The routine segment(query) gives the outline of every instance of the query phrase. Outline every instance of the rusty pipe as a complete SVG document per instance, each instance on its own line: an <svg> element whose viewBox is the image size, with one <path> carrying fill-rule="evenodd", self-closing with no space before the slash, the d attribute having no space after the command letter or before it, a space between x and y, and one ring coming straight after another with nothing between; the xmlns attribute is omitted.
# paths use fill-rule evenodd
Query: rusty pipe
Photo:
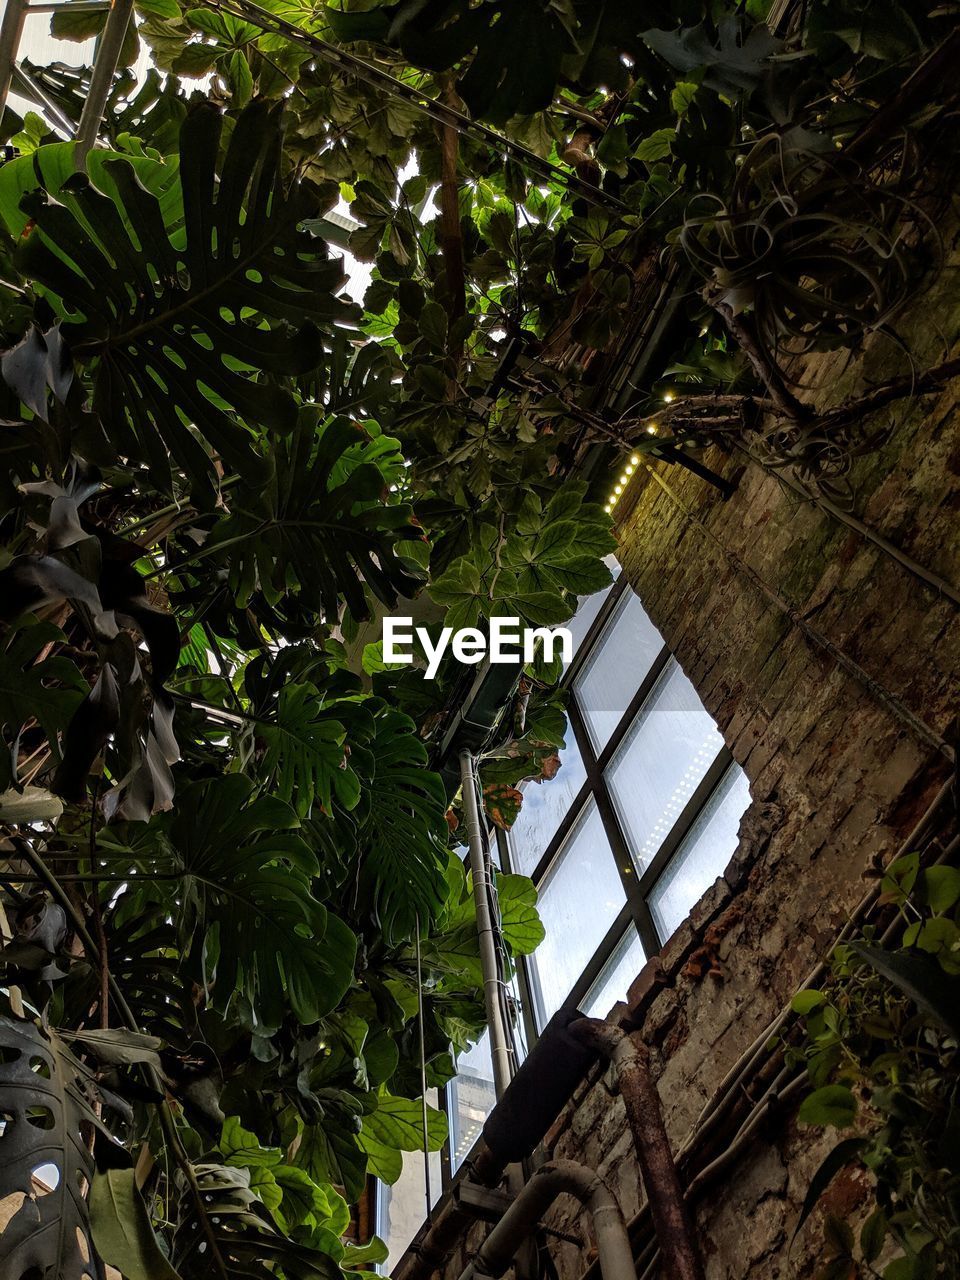
<svg viewBox="0 0 960 1280"><path fill-rule="evenodd" d="M648 1050L639 1040L635 1040L617 1025L596 1019L584 1018L569 1025L570 1033L608 1059L614 1068L627 1116L666 1274L673 1280L704 1280L704 1272L696 1245L692 1222L685 1200L664 1124L659 1095L651 1077Z"/></svg>
<svg viewBox="0 0 960 1280"><path fill-rule="evenodd" d="M598 1258L603 1280L637 1280L625 1222L619 1204L599 1174L574 1161L559 1160L541 1166L531 1177L485 1240L476 1257L462 1273L460 1280L473 1280L480 1276L497 1278L504 1275L521 1246L536 1228L544 1213L562 1193L572 1194L589 1211L596 1231Z"/></svg>

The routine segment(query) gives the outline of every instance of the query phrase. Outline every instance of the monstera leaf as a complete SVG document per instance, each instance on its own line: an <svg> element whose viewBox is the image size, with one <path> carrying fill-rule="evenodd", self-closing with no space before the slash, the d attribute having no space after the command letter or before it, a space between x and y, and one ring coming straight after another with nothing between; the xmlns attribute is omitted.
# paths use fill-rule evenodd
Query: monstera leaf
<svg viewBox="0 0 960 1280"><path fill-rule="evenodd" d="M83 699L84 683L79 671L69 659L59 655L48 656L48 651L54 643L63 639L63 633L50 623L25 618L9 630L0 649L0 730L5 730L12 742L18 738L24 725L33 718L40 724L53 751L57 753L58 731L64 728ZM10 752L4 747L0 756L0 789L5 789L13 780L10 764Z"/></svg>
<svg viewBox="0 0 960 1280"><path fill-rule="evenodd" d="M260 469L251 429L291 430L297 418L294 397L277 381L315 368L323 358L319 326L347 319L354 309L334 296L344 278L339 261L329 259L325 243L298 226L318 209L318 191L296 184L284 191L280 178L281 136L276 112L256 103L238 118L217 176L223 119L219 109L206 102L189 113L181 129L179 164L99 154L89 167L94 180L73 176L71 143L41 148L31 162L17 161L0 173L0 215L19 242L15 265L39 284L64 318L61 331L75 357L94 366L94 406L115 450L148 464L156 484L169 488L171 462L189 476L196 500L212 506L213 451L233 470L255 477Z"/></svg>
<svg viewBox="0 0 960 1280"><path fill-rule="evenodd" d="M231 495L231 514L216 522L199 554L191 557L217 574L226 572L238 609L252 608L267 622L273 619L273 607L291 597L332 621L338 617L341 598L357 620L370 616L364 586L391 608L400 596L413 595L422 584L414 569L399 558L402 542L423 540L407 503L384 503L385 478L377 462L350 463L350 456L366 439L343 418L319 427L313 413L305 411L290 436L276 440L257 482L239 486Z"/></svg>
<svg viewBox="0 0 960 1280"><path fill-rule="evenodd" d="M427 769L428 753L416 735L412 720L378 701L374 703L373 734L353 751L352 762L363 775L367 808L358 835L361 852L361 879L372 899L375 915L386 938L390 941L411 937L418 917L423 925L436 917L443 907L445 895L446 796L440 776Z"/></svg>
<svg viewBox="0 0 960 1280"><path fill-rule="evenodd" d="M333 715L322 708L318 690L310 684L292 684L281 690L277 703L275 720L258 722L255 737L265 743L265 751L260 766L261 773L282 800L294 804L299 815L308 818L316 801L328 813L332 811L332 794L345 809L353 809L359 800L359 781L348 764L344 749L345 730Z"/></svg>
<svg viewBox="0 0 960 1280"><path fill-rule="evenodd" d="M295 830L299 822L292 808L272 796L254 796L253 782L240 774L232 774L182 789L175 813L156 821L158 834L171 850L182 871L181 929L202 943L210 929L216 928L216 997L224 1005L235 991L241 990L267 1025L279 1025L288 1006L303 1023L311 1023L336 1006L352 980L356 941L352 931L311 896L311 878L318 868L313 853Z"/></svg>
<svg viewBox="0 0 960 1280"><path fill-rule="evenodd" d="M0 1093L3 1099L3 1158L0 1164L0 1200L15 1208L0 1237L0 1275L20 1277L28 1275L55 1276L60 1280L102 1280L103 1272L92 1245L87 1210L80 1179L92 1180L94 1164L81 1126L102 1128L80 1083L81 1069L65 1047L33 1024L0 1017Z"/></svg>
<svg viewBox="0 0 960 1280"><path fill-rule="evenodd" d="M327 1253L295 1243L281 1234L262 1200L251 1185L251 1172L248 1168L229 1166L209 1161L194 1167L206 1215L206 1231L198 1219L196 1199L190 1191L184 1191L179 1220L174 1240L174 1261L179 1273L194 1280L219 1280L225 1273L211 1254L207 1239L207 1231L213 1234L227 1274L258 1280L273 1280L278 1270L289 1280L340 1280L340 1271L334 1258Z"/></svg>

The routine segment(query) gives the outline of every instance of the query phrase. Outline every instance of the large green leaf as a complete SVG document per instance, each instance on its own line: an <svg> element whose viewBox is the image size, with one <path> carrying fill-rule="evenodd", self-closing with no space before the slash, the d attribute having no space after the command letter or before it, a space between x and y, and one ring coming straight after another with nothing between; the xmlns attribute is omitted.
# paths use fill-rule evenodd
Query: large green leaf
<svg viewBox="0 0 960 1280"><path fill-rule="evenodd" d="M279 1025L287 1008L307 1024L334 1008L351 982L356 945L355 935L311 895L311 878L317 869L315 856L295 830L299 823L292 808L272 796L255 796L252 781L235 773L188 787L179 792L176 812L159 820L159 831L172 850L184 876L181 909L181 929L201 943L209 929L216 926L216 1001L225 1006L234 991L242 991L267 1025Z"/></svg>
<svg viewBox="0 0 960 1280"><path fill-rule="evenodd" d="M275 721L258 723L254 734L266 745L260 767L261 775L283 801L292 803L301 817L309 817L316 800L328 814L332 809L332 794L336 792L337 802L347 809L354 808L359 799L359 783L353 769L348 766L344 750L345 729L331 714L323 710L317 688L307 684L293 684L281 690L277 704Z"/></svg>
<svg viewBox="0 0 960 1280"><path fill-rule="evenodd" d="M2 1143L3 1159L0 1168L0 1199L10 1206L11 1214L0 1239L0 1270L4 1276L55 1275L61 1280L91 1280L102 1273L84 1261L94 1256L81 1180L93 1177L93 1158L89 1150L85 1127L104 1133L83 1085L83 1070L55 1034L49 1035L30 1022L19 1022L0 1016L0 1091L6 1120ZM46 1194L38 1194L36 1180L38 1167L53 1165L58 1171L57 1183Z"/></svg>
<svg viewBox="0 0 960 1280"><path fill-rule="evenodd" d="M251 1182L250 1172L247 1168L227 1166L208 1161L196 1167L196 1175L202 1197L208 1230L212 1231L229 1275L257 1280L273 1280L279 1270L289 1280L341 1280L337 1260L327 1252L296 1243L281 1233ZM181 1273L193 1280L219 1280L223 1273L211 1255L194 1196L186 1190L181 1201L181 1212L174 1240L174 1261Z"/></svg>
<svg viewBox="0 0 960 1280"><path fill-rule="evenodd" d="M230 498L231 513L214 524L200 552L191 550L184 565L192 573L202 566L217 590L225 571L237 609L251 609L272 624L277 607L293 598L301 611L333 621L338 618L342 598L356 619L370 615L364 587L389 606L416 592L423 583L414 566L399 559L403 543L423 540L408 504L383 501L388 482L377 462L363 459L364 438L345 418L318 425L315 413L305 410L291 435L273 441L263 471L253 483L240 485Z"/></svg>
<svg viewBox="0 0 960 1280"><path fill-rule="evenodd" d="M361 879L370 896L377 920L387 940L393 942L412 936L418 917L424 926L442 910L445 894L446 796L441 778L427 768L428 754L424 744L418 739L412 720L377 700L373 708L372 731L351 758L365 783L365 815L357 836L361 852Z"/></svg>
<svg viewBox="0 0 960 1280"><path fill-rule="evenodd" d="M126 1280L180 1280L179 1276L159 1247L146 1207L135 1181L135 1170L130 1168L100 1170L94 1175L90 1196L90 1218L94 1241L101 1258L120 1271Z"/></svg>
<svg viewBox="0 0 960 1280"><path fill-rule="evenodd" d="M58 734L64 731L83 698L85 683L76 666L68 658L48 652L56 643L65 639L60 629L48 623L27 619L10 629L0 645L0 728L12 742L18 738L24 725L34 719L43 731L55 759L59 758ZM8 751L0 746L0 790L4 790L14 780Z"/></svg>
<svg viewBox="0 0 960 1280"><path fill-rule="evenodd" d="M960 976L947 972L931 957L906 949L894 951L853 941L850 946L857 956L869 963L879 974L915 1003L922 1012L954 1036L960 1036Z"/></svg>
<svg viewBox="0 0 960 1280"><path fill-rule="evenodd" d="M23 215L32 220L15 253L18 269L41 285L67 319L62 329L76 358L94 364L94 406L116 450L149 464L155 483L169 487L171 462L189 477L196 496L210 506L216 477L211 452L233 469L254 477L259 469L253 430L290 430L296 421L296 400L276 381L316 367L323 357L319 324L329 327L353 314L334 294L344 279L339 261L329 260L325 243L298 227L318 206L317 190L295 183L285 192L280 177L281 138L277 112L255 103L237 120L217 176L223 118L218 108L206 102L189 113L180 133L180 166L121 158L95 162L92 181L77 177L57 186L40 150L35 173L37 190L20 197L17 215L11 213L12 198L23 188L23 172L0 171L0 208L9 229L18 235ZM63 177L67 154L58 143L56 177Z"/></svg>
<svg viewBox="0 0 960 1280"><path fill-rule="evenodd" d="M376 1110L364 1119L362 1130L358 1138L359 1147L367 1154L369 1171L386 1182L393 1184L400 1175L402 1164L401 1152L422 1150L424 1145L423 1124L423 1108L420 1100L396 1097L384 1091L379 1094ZM447 1122L445 1114L431 1107L427 1107L427 1145L429 1150L434 1151L441 1149L447 1135Z"/></svg>

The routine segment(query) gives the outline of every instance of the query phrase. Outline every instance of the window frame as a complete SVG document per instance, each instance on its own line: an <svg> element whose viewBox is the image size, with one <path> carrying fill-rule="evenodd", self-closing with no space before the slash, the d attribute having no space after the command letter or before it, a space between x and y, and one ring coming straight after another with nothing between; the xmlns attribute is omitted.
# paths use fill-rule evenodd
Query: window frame
<svg viewBox="0 0 960 1280"><path fill-rule="evenodd" d="M648 960L658 954L669 939L660 938L647 898L689 834L711 798L735 763L728 746L722 745L646 867L638 873L605 772L675 656L664 642L600 752L596 750L578 700L576 681L631 586L622 572L612 586L582 639L559 684L571 692L566 714L586 775L530 875L539 890L591 797L595 800L627 900L562 1003L565 1007L580 1006L600 979L632 925ZM540 991L535 957L517 957L515 966L523 1040L532 1049L548 1019ZM487 848L495 840L501 870L510 874L518 870L512 854L510 833L486 824ZM469 1165L469 1155L454 1169L449 1137L441 1151L441 1194L448 1192L461 1170ZM440 1108L451 1122L455 1078L438 1090Z"/></svg>
<svg viewBox="0 0 960 1280"><path fill-rule="evenodd" d="M600 752L595 751L586 719L579 706L576 681L631 586L621 573L584 636L560 684L571 691L567 714L587 777L557 827L530 876L538 889L591 796L595 799L626 896L626 902L563 1003L574 1006L584 999L601 975L632 922L647 958L657 955L667 940L660 938L646 899L734 761L728 747L722 745L646 868L638 874L605 772L675 655L664 643ZM535 1004L540 1030L545 1022L545 1012L537 981L534 956L532 966L522 957L518 967L525 972L527 986ZM509 833L497 832L501 863L505 870L514 870Z"/></svg>

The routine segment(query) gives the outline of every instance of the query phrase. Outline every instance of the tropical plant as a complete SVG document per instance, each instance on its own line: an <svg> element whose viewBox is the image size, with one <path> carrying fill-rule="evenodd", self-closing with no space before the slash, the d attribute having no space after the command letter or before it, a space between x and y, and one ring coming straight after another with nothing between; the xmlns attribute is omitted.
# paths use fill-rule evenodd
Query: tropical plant
<svg viewBox="0 0 960 1280"><path fill-rule="evenodd" d="M271 1L138 0L95 148L79 170L70 133L91 87L89 67L28 67L46 106L23 120L7 107L0 131L19 153L0 167L0 404L6 466L0 479L0 887L6 978L0 1106L16 1127L0 1193L25 1197L3 1239L17 1268L99 1277L101 1258L129 1277L329 1276L382 1258L381 1245L344 1246L348 1210L370 1175L396 1179L404 1153L443 1143L443 1117L420 1109L421 1079L440 1087L483 1024L471 884L456 853L458 805L429 764L463 689L464 673L448 659L431 682L415 668L390 669L362 624L418 594L428 627L479 625L507 612L535 625L562 623L610 577L602 561L615 547L598 488L574 475L587 451L650 450L677 460L717 423L742 429L784 389L774 349L758 359L750 325L763 308L769 349L784 319L759 287L744 318L711 296L678 318L676 347L621 421L595 410L591 385L658 281L663 246L675 271L685 243L714 275L717 227L737 240L772 208L783 281L802 276L812 261L767 164L737 168L743 141L768 136L753 156L832 156L789 171L821 233L830 174L877 174L891 148L863 144L950 27L948 8L909 16L896 1L816 0L786 39L765 29L763 3L703 5L673 0L642 10L611 3L345 3L312 9ZM488 817L509 827L530 784L550 785L565 737L560 664L534 657L479 767ZM508 950L524 955L541 936L530 882L497 876ZM644 426L661 370L706 387L656 440ZM934 147L952 108L903 105L910 155ZM846 276L836 261L851 241L833 225L826 300L848 306L876 265ZM52 18L58 37L86 41L103 27L104 11L66 4ZM874 191L855 243L867 255L891 242L869 237ZM34 1177L45 1161L60 1173L55 1195L39 1196ZM704 190L732 215L697 224ZM898 294L901 240L883 267ZM148 48L155 66L137 83L137 48Z"/></svg>
<svg viewBox="0 0 960 1280"><path fill-rule="evenodd" d="M850 1223L828 1217L822 1277L882 1276L887 1280L957 1276L960 1174L953 1137L957 1123L960 968L960 870L944 864L921 868L917 853L899 858L888 867L881 883L881 903L898 908L902 933L899 946L883 945L871 932L835 950L829 982L822 989L799 992L793 1007L806 1018L804 1057L813 1089L801 1105L799 1119L807 1124L855 1130L834 1147L811 1182L798 1226L802 1225L839 1170L853 1163L869 1170L875 1204L856 1235Z"/></svg>

